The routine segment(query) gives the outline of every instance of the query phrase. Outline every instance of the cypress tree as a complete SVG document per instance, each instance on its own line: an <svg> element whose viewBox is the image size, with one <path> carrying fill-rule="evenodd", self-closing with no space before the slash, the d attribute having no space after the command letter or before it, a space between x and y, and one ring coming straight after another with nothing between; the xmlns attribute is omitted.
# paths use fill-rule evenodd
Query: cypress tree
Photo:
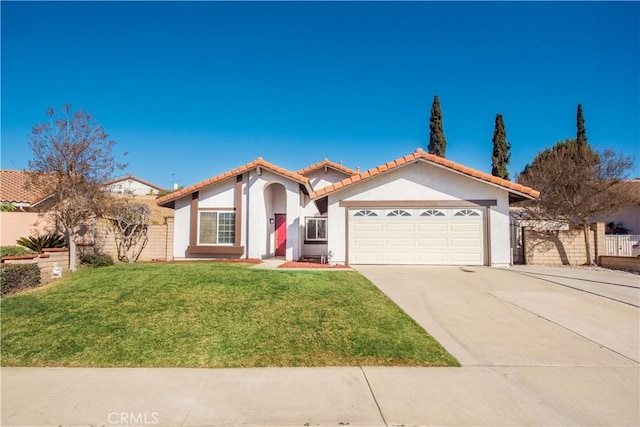
<svg viewBox="0 0 640 427"><path fill-rule="evenodd" d="M583 115L582 105L578 103L577 110L577 136L576 140L578 145L583 147L587 145L587 139L585 127L584 123L585 121Z"/></svg>
<svg viewBox="0 0 640 427"><path fill-rule="evenodd" d="M492 175L508 180L509 179L508 166L510 155L509 151L511 147L510 143L506 140L506 131L504 125L502 114L497 114L495 120L495 127L492 142L493 142L492 165Z"/></svg>
<svg viewBox="0 0 640 427"><path fill-rule="evenodd" d="M443 129L442 113L438 96L436 95L434 98L431 110L430 125L430 138L428 148L428 152L444 158L445 156L446 144L446 140Z"/></svg>

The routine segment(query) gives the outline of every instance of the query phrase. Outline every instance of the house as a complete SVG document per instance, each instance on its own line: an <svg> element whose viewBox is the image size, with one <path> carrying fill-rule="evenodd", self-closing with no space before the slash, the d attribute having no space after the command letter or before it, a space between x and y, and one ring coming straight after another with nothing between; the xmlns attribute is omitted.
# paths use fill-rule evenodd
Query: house
<svg viewBox="0 0 640 427"><path fill-rule="evenodd" d="M11 205L20 211L32 211L37 203L42 200L43 196L39 190L29 185L33 172L17 170L0 170L0 203L4 205Z"/></svg>
<svg viewBox="0 0 640 427"><path fill-rule="evenodd" d="M510 265L509 204L538 197L539 193L533 189L498 178L417 149L415 152L365 172L358 172L327 160L295 172L284 169L261 158L158 199L158 205L175 209L174 259L213 257L230 258L259 258L282 257L287 260L296 260L303 256L326 255L331 263L365 264Z"/></svg>
<svg viewBox="0 0 640 427"><path fill-rule="evenodd" d="M55 232L57 229L51 217L40 215L38 211L42 208L50 196L35 188L31 184L31 175L36 172L16 170L0 170L0 202L4 205L13 205L12 209L2 213L0 220L0 245L14 245L17 239L31 235L40 235ZM173 214L172 210L159 208L155 201L156 195L162 188L136 177L132 175L126 175L105 184L105 188L119 197L133 199L137 202L149 205L152 211L151 218L153 224L165 224ZM82 244L87 242L92 242L95 234L93 230L87 229L77 239L77 243Z"/></svg>
<svg viewBox="0 0 640 427"><path fill-rule="evenodd" d="M38 204L44 199L41 192L29 185L32 172L16 170L0 170L0 202L3 206L7 206L0 215L0 245L15 245L17 239L34 234L45 234L55 230L55 226L50 220L40 217L37 212Z"/></svg>
<svg viewBox="0 0 640 427"><path fill-rule="evenodd" d="M111 192L115 194L128 195L135 196L156 195L165 189L130 174L127 175L117 178L105 184L105 187Z"/></svg>
<svg viewBox="0 0 640 427"><path fill-rule="evenodd" d="M608 224L613 223L614 229L608 229L606 233L616 234L615 229L624 229L629 234L636 235L640 235L640 179L635 179L631 180L626 180L616 184L622 191L630 192L635 197L633 202L616 212L604 214L597 216L596 221Z"/></svg>

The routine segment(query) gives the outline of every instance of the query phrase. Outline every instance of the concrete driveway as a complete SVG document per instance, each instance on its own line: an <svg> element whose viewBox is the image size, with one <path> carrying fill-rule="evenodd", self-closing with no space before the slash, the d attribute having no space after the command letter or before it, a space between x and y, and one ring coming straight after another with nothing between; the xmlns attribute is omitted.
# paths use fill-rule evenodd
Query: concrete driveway
<svg viewBox="0 0 640 427"><path fill-rule="evenodd" d="M439 378L438 370L412 371L402 380L396 375L396 387L391 387L391 378L379 379L368 372L368 378L380 401L385 402L385 392L398 393L410 400L412 395L436 395L434 402L456 402L458 408L470 415L458 419L459 425L520 424L547 425L640 425L640 309L640 277L626 273L562 268L532 268L496 269L481 267L364 266L356 268L374 283L461 361L463 368L453 375L447 368L448 378L456 378L455 383L444 382L432 393L425 390ZM381 408L388 422L442 424L455 425L442 415L434 416L431 409L410 412L404 407L386 408L382 403ZM472 394L462 390L467 385L475 390Z"/></svg>

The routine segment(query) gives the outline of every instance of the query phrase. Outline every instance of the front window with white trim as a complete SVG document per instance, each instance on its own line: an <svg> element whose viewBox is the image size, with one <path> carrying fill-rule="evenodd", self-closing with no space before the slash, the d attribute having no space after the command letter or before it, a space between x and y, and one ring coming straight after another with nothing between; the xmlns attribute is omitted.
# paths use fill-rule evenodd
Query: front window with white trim
<svg viewBox="0 0 640 427"><path fill-rule="evenodd" d="M327 218L306 218L306 241L323 242L327 242Z"/></svg>
<svg viewBox="0 0 640 427"><path fill-rule="evenodd" d="M233 245L235 242L235 212L213 211L204 211L199 213L199 239L198 244L203 245Z"/></svg>

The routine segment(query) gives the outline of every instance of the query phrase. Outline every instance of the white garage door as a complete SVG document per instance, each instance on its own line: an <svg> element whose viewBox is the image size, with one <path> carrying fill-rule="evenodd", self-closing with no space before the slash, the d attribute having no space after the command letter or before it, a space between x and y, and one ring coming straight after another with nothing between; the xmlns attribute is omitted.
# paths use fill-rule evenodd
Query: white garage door
<svg viewBox="0 0 640 427"><path fill-rule="evenodd" d="M349 264L421 264L444 265L485 265L484 211L479 208L408 208L378 209L369 208L365 209L349 209Z"/></svg>

